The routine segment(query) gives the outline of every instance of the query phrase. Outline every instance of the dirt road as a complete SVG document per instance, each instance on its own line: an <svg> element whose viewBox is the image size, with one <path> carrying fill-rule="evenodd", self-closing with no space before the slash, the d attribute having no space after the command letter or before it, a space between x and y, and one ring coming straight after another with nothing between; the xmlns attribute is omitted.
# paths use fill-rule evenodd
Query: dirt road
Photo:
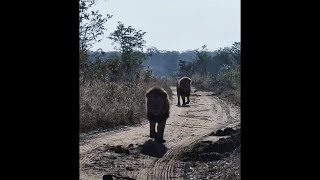
<svg viewBox="0 0 320 180"><path fill-rule="evenodd" d="M162 146L149 139L149 124L145 123L139 126L125 128L109 132L104 132L80 137L80 179L84 180L99 179L108 174L118 179L181 179L183 171L179 164L178 156L187 149L196 143L206 138L212 132L225 127L237 127L240 123L240 108L232 105L207 92L198 91L191 94L190 107L176 107L177 100L175 87L172 87L174 94L170 109L170 116L167 122L164 135L166 143Z"/></svg>

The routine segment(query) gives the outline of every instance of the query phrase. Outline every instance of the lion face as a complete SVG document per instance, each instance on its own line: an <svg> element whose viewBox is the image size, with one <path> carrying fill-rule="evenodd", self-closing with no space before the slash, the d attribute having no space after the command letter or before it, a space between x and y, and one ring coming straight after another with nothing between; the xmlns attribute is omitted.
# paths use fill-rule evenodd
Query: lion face
<svg viewBox="0 0 320 180"><path fill-rule="evenodd" d="M146 100L147 100L146 104L148 117L151 118L150 121L153 117L157 117L161 119L165 119L168 117L169 113L169 104L168 97L166 91L162 88L157 87L153 87L148 90L146 94Z"/></svg>
<svg viewBox="0 0 320 180"><path fill-rule="evenodd" d="M153 115L157 116L162 114L166 106L165 107L167 99L167 94L149 93L147 96L147 103L148 113L149 113Z"/></svg>

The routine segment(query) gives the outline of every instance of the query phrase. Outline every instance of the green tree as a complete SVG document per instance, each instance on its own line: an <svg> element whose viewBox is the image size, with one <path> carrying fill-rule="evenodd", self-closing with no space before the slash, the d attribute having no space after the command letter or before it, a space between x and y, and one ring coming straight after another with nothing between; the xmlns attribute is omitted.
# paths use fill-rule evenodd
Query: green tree
<svg viewBox="0 0 320 180"><path fill-rule="evenodd" d="M101 41L101 37L106 29L105 24L109 18L113 17L108 14L106 18L101 15L98 10L94 11L90 10L96 4L97 0L79 0L79 20L80 24L79 29L79 50L80 72L80 81L83 82L87 80L91 80L96 78L105 79L106 71L105 63L101 61L98 61L92 64L88 60L88 51L94 43Z"/></svg>
<svg viewBox="0 0 320 180"><path fill-rule="evenodd" d="M194 66L192 62L188 62L181 60L179 60L179 76L186 76L191 77L192 73L193 75Z"/></svg>
<svg viewBox="0 0 320 180"><path fill-rule="evenodd" d="M234 42L232 46L230 47L221 48L219 49L216 57L214 58L219 59L220 62L222 62L222 65L228 65L234 68L240 65L240 60L241 56L240 52L241 44L240 42Z"/></svg>
<svg viewBox="0 0 320 180"><path fill-rule="evenodd" d="M241 43L239 42L234 42L231 48L232 57L233 57L235 64L235 66L240 65L241 61Z"/></svg>
<svg viewBox="0 0 320 180"><path fill-rule="evenodd" d="M127 74L131 73L137 70L141 65L145 59L146 57L142 50L145 45L146 41L143 38L146 33L141 30L137 30L135 29L131 26L126 27L123 23L119 22L116 30L110 34L109 39L113 40L113 41L112 45L116 44L115 49L121 52L121 55L122 65L125 72Z"/></svg>
<svg viewBox="0 0 320 180"><path fill-rule="evenodd" d="M107 17L105 18L100 14L98 10L94 11L90 11L90 8L95 5L96 5L97 0L80 0L79 5L79 18L80 26L79 30L80 46L79 48L82 53L91 48L94 43L102 41L101 37L106 29L105 27L105 23L106 23L108 19L112 17L112 15L107 14Z"/></svg>
<svg viewBox="0 0 320 180"><path fill-rule="evenodd" d="M204 77L207 77L208 72L207 65L210 58L208 55L208 50L205 48L208 46L204 45L203 45L200 51L198 50L196 50L196 59L194 61L195 70L199 73Z"/></svg>

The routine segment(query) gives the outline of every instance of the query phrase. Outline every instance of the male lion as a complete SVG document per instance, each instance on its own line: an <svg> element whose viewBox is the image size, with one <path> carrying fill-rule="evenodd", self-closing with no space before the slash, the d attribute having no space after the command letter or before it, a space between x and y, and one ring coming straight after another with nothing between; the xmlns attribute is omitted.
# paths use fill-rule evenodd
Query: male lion
<svg viewBox="0 0 320 180"><path fill-rule="evenodd" d="M166 142L163 138L164 131L166 123L167 118L168 120L169 114L169 109L170 109L168 97L167 93L163 88L155 87L151 87L146 93L146 105L147 117L150 123L150 137L155 139L157 142L164 143ZM155 132L155 127L156 123L158 123L157 130L157 132Z"/></svg>
<svg viewBox="0 0 320 180"><path fill-rule="evenodd" d="M191 84L192 80L188 77L183 77L178 81L177 86L177 92L178 102L178 106L182 105L180 103L180 95L181 97L183 102L183 106L186 106L184 105L189 104L190 100ZM187 102L185 102L185 97L187 97Z"/></svg>

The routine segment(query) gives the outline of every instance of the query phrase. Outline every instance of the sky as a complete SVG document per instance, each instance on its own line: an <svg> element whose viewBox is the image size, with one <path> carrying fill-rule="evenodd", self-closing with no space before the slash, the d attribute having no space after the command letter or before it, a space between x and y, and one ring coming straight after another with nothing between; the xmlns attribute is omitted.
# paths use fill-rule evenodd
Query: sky
<svg viewBox="0 0 320 180"><path fill-rule="evenodd" d="M116 28L119 20L126 26L131 26L137 30L141 30L148 33L143 37L146 41L146 47L155 47L160 50L177 51L195 50L206 44L208 50L216 50L223 47L230 47L235 41L240 42L240 0L98 0L97 5L94 9L98 9L102 15L110 14L114 16L106 22L106 31L101 42L94 44L91 50L95 51L100 48L104 51L113 51L114 47L111 40L107 38Z"/></svg>

